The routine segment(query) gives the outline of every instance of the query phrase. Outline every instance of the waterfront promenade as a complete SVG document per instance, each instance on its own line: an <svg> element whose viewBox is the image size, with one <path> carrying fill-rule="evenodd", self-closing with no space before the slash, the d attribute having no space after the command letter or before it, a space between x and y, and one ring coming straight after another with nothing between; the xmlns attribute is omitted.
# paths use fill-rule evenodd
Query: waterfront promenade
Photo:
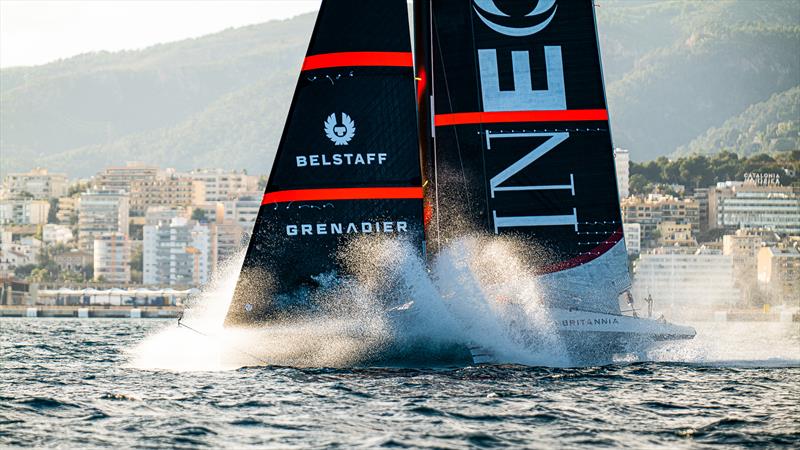
<svg viewBox="0 0 800 450"><path fill-rule="evenodd" d="M142 306L138 307L126 306L98 305L79 306L57 305L0 305L0 317L80 318L177 318L183 311L183 306Z"/></svg>

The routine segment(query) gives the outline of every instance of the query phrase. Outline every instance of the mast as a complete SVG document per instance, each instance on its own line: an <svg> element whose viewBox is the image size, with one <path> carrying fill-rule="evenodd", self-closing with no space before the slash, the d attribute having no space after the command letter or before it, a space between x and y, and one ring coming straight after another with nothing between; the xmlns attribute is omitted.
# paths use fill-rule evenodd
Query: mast
<svg viewBox="0 0 800 450"><path fill-rule="evenodd" d="M323 278L347 276L341 262L341 250L350 240L361 236L381 234L403 237L421 249L423 236L422 213L422 192L412 58L406 0L384 0L372 2L357 0L323 0L303 65L235 292L226 320L226 325L252 325L283 320L314 308L312 294Z"/></svg>
<svg viewBox="0 0 800 450"><path fill-rule="evenodd" d="M435 129L433 125L433 80L432 59L431 18L431 0L415 0L413 4L414 10L414 52L417 87L417 102L420 156L423 183L424 201L424 220L426 239L426 251L433 254L438 250L439 236L436 217L437 213L435 152Z"/></svg>

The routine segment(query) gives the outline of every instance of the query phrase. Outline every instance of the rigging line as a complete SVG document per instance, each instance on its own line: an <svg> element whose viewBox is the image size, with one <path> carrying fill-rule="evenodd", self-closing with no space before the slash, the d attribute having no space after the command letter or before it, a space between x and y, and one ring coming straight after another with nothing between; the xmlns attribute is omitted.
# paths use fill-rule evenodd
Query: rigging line
<svg viewBox="0 0 800 450"><path fill-rule="evenodd" d="M453 130L455 138L457 151L461 167L462 181L464 188L464 193L467 205L471 204L467 182L462 155L459 136L457 130ZM450 111L453 111L453 107L452 98L447 77L447 72L444 61L444 55L442 51L441 39L437 39L437 45L442 62L443 75L446 93ZM438 26L434 23L435 28L434 32L438 38ZM431 13L432 21L435 16L432 9ZM474 44L474 31L472 36ZM485 166L484 169L484 180L485 178Z"/></svg>
<svg viewBox="0 0 800 450"><path fill-rule="evenodd" d="M476 71L475 75L476 79L480 81L475 85L476 97L480 106L480 111L484 111L485 105L483 104L482 93L480 66L476 52L473 52L473 64ZM470 14L470 29L473 47L473 48L477 47L475 37L475 23L472 14ZM484 181L490 179L487 175L486 162L486 151L481 151L481 158ZM485 197L485 204L488 211L490 204L490 189L485 189L484 193ZM487 224L491 227L494 225L489 214L487 212L486 216ZM480 134L484 134L485 127L482 122L479 126ZM484 150L483 140L481 140L481 150Z"/></svg>
<svg viewBox="0 0 800 450"><path fill-rule="evenodd" d="M209 338L213 338L214 336L202 332L194 328L189 326L182 322L183 316L182 311L177 322L178 327L182 327L194 332L202 336ZM240 349L234 346L231 346L232 349L244 355L248 356L265 365L270 365L268 362L250 353Z"/></svg>
<svg viewBox="0 0 800 450"><path fill-rule="evenodd" d="M429 36L430 44L429 52L430 92L429 106L430 110L430 129L433 154L434 176L434 192L435 210L436 218L435 222L436 226L436 238L437 250L441 250L441 242L439 196L438 160L437 147L437 139L435 133L435 71L434 66L435 62L434 43L434 23L433 0L428 1Z"/></svg>

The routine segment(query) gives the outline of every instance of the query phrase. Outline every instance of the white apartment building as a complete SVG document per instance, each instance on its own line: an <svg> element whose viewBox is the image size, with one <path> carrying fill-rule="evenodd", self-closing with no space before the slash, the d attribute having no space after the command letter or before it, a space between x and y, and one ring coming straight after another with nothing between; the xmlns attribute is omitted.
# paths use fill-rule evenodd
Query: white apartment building
<svg viewBox="0 0 800 450"><path fill-rule="evenodd" d="M237 222L248 234L252 231L262 203L263 195L260 193L253 192L240 195L235 199L223 202L224 208L224 222Z"/></svg>
<svg viewBox="0 0 800 450"><path fill-rule="evenodd" d="M716 188L709 190L709 228L747 229L754 228L767 228L779 233L788 234L800 234L800 193L798 189L787 186L769 185L759 185L737 182L718 183Z"/></svg>
<svg viewBox="0 0 800 450"><path fill-rule="evenodd" d="M644 298L652 294L656 309L669 310L671 314L685 317L693 311L709 311L714 309L729 307L740 302L740 292L734 285L733 257L701 247L692 251L685 248L667 248L663 247L642 255L634 265L634 277L633 290L636 298Z"/></svg>
<svg viewBox="0 0 800 450"><path fill-rule="evenodd" d="M190 177L195 183L195 194L194 203L199 204L219 202L231 200L245 193L256 191L258 186L258 177L235 171L228 171L221 169L197 169L181 176Z"/></svg>
<svg viewBox="0 0 800 450"><path fill-rule="evenodd" d="M130 209L132 214L140 215L144 215L148 208L155 207L187 207L192 204L193 198L193 187L194 183L191 179L171 176L142 180L132 180L130 186Z"/></svg>
<svg viewBox="0 0 800 450"><path fill-rule="evenodd" d="M189 208L177 207L170 207L159 206L147 208L145 215L145 225L157 225L161 222L169 222L173 219L178 217L189 218L191 214L191 210Z"/></svg>
<svg viewBox="0 0 800 450"><path fill-rule="evenodd" d="M629 255L638 255L641 251L641 224L637 223L626 224L623 225L623 229L627 251Z"/></svg>
<svg viewBox="0 0 800 450"><path fill-rule="evenodd" d="M107 233L120 233L128 237L129 231L129 196L122 191L90 191L81 195L79 205L79 248L85 251L92 252L95 238Z"/></svg>
<svg viewBox="0 0 800 450"><path fill-rule="evenodd" d="M200 286L209 280L211 265L211 234L208 226L179 217L173 219L168 222L164 221L156 225L145 225L143 232L143 280L144 284L167 286Z"/></svg>
<svg viewBox="0 0 800 450"><path fill-rule="evenodd" d="M775 304L786 304L794 306L800 306L800 252L797 247L760 247L757 257L757 277L759 285L769 296L769 301Z"/></svg>
<svg viewBox="0 0 800 450"><path fill-rule="evenodd" d="M111 167L106 168L95 176L93 180L93 187L98 190L131 192L131 184L135 181L143 181L154 180L158 175L158 167L151 166L136 162L129 162L125 166Z"/></svg>
<svg viewBox="0 0 800 450"><path fill-rule="evenodd" d="M131 269L130 265L131 253L131 243L126 235L118 232L113 233L105 233L95 238L93 244L94 281L104 281L108 283L129 283L131 280Z"/></svg>
<svg viewBox="0 0 800 450"><path fill-rule="evenodd" d="M42 241L48 244L65 244L73 240L74 237L70 227L64 225L54 224L46 224L42 230Z"/></svg>
<svg viewBox="0 0 800 450"><path fill-rule="evenodd" d="M77 215L80 197L76 195L75 196L65 197L60 197L58 200L56 217L59 222L63 224L67 224Z"/></svg>
<svg viewBox="0 0 800 450"><path fill-rule="evenodd" d="M68 187L68 180L65 174L60 174L50 173L45 169L38 168L26 173L12 173L6 176L3 181L3 194L8 198L17 198L24 196L31 195L33 199L45 200L62 196L66 194Z"/></svg>
<svg viewBox="0 0 800 450"><path fill-rule="evenodd" d="M237 252L243 248L245 232L241 225L235 222L229 222L231 223L211 224L212 236L212 258L213 266L212 270L215 271L222 265L236 256Z"/></svg>
<svg viewBox="0 0 800 450"><path fill-rule="evenodd" d="M619 193L619 198L627 198L630 194L629 183L630 161L630 155L628 149L616 148L614 151L616 175Z"/></svg>
<svg viewBox="0 0 800 450"><path fill-rule="evenodd" d="M0 231L0 271L5 272L10 272L13 268L36 263L42 248L42 242L32 237L26 237L16 241L13 240L13 234L8 231Z"/></svg>
<svg viewBox="0 0 800 450"><path fill-rule="evenodd" d="M697 201L692 199L679 199L671 196L651 194L645 198L629 197L621 201L621 209L623 222L629 224L636 223L641 224L641 238L645 246L654 240L654 236L659 224L665 221L669 221L679 224L690 224L693 231L699 229L699 206Z"/></svg>
<svg viewBox="0 0 800 450"><path fill-rule="evenodd" d="M6 200L0 200L0 224L33 225L42 225L47 223L50 209L50 203L46 200L18 199L10 199Z"/></svg>

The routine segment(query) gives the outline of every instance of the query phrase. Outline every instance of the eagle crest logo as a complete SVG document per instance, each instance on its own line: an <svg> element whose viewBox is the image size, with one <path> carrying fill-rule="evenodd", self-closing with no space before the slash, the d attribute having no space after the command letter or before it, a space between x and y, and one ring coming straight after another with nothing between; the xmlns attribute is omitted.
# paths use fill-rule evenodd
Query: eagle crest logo
<svg viewBox="0 0 800 450"><path fill-rule="evenodd" d="M337 124L336 114L332 113L324 122L324 130L327 137L337 146L344 145L348 145L349 141L353 139L356 129L355 122L348 114L344 113L341 114L341 124Z"/></svg>

